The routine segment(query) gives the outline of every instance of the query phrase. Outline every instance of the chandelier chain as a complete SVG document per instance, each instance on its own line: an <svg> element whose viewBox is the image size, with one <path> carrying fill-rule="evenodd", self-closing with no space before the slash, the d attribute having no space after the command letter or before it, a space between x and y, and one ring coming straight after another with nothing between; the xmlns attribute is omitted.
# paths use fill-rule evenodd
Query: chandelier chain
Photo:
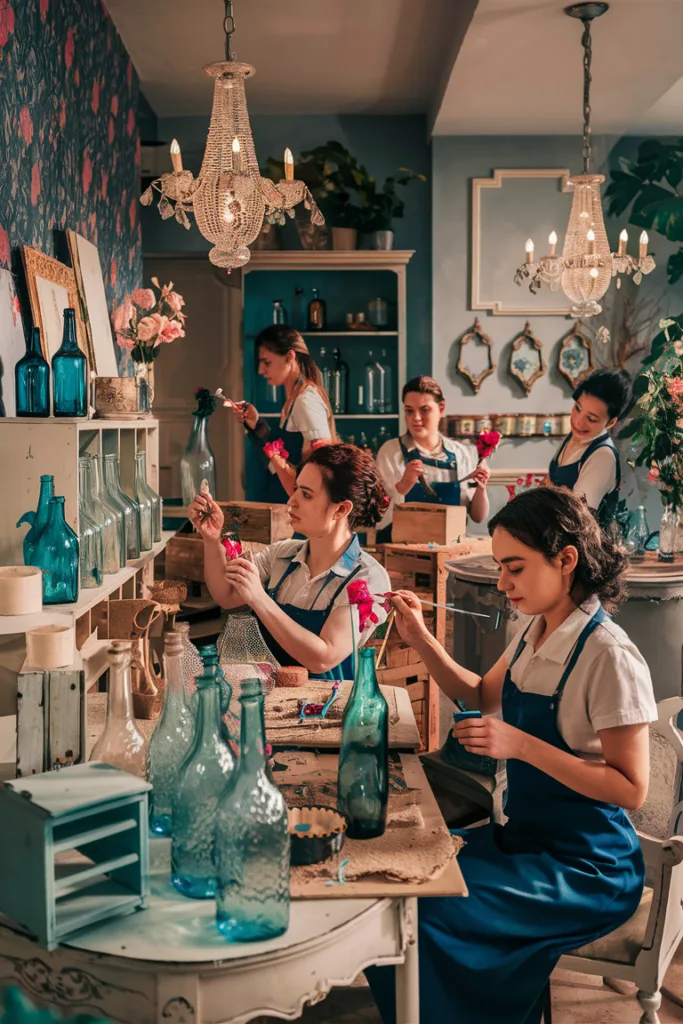
<svg viewBox="0 0 683 1024"><path fill-rule="evenodd" d="M583 173L588 174L590 169L591 145L591 132L590 119L591 115L590 96L590 89L592 80L591 69L592 54L591 19L583 19L584 29L582 37L582 45L584 50L583 61L584 78L583 101L583 112L584 116L582 153L583 157Z"/></svg>
<svg viewBox="0 0 683 1024"><path fill-rule="evenodd" d="M232 39L235 29L235 22L233 14L233 5L232 0L224 0L224 5L225 13L223 25L225 36L225 53L226 61L230 61L234 60L234 55L231 48Z"/></svg>

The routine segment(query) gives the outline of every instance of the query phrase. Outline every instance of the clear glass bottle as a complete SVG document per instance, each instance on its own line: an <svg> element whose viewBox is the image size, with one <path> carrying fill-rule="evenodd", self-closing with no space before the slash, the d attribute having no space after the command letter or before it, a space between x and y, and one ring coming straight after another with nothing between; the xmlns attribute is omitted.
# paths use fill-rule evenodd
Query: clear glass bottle
<svg viewBox="0 0 683 1024"><path fill-rule="evenodd" d="M109 661L106 720L103 730L90 755L90 761L102 761L140 777L145 778L145 741L134 720L132 709L132 684L131 671L132 641L114 641L108 653Z"/></svg>
<svg viewBox="0 0 683 1024"><path fill-rule="evenodd" d="M202 481L207 479L210 495L215 498L216 494L216 483L215 458L209 443L208 430L208 417L202 416L195 412L193 424L187 446L180 460L180 476L183 505L187 507L201 490Z"/></svg>
<svg viewBox="0 0 683 1024"><path fill-rule="evenodd" d="M50 368L42 353L39 328L33 328L27 341L26 354L15 364L15 383L16 413L17 417L50 417Z"/></svg>
<svg viewBox="0 0 683 1024"><path fill-rule="evenodd" d="M361 431L360 435L359 444L359 448L367 450L371 447L370 446L365 432Z"/></svg>
<svg viewBox="0 0 683 1024"><path fill-rule="evenodd" d="M378 297L368 302L368 319L371 325L377 328L382 328L388 326L388 305L385 299Z"/></svg>
<svg viewBox="0 0 683 1024"><path fill-rule="evenodd" d="M321 346L320 352L317 364L321 374L324 388L328 396L331 405L333 405L332 376L332 367L325 347Z"/></svg>
<svg viewBox="0 0 683 1024"><path fill-rule="evenodd" d="M306 331L306 316L304 308L304 288L300 287L295 287L292 315L292 326L299 331Z"/></svg>
<svg viewBox="0 0 683 1024"><path fill-rule="evenodd" d="M183 678L186 697L188 701L196 691L195 678L202 673L204 666L198 650L190 639L190 623L185 621L175 621L174 632L180 636L183 644L182 665Z"/></svg>
<svg viewBox="0 0 683 1024"><path fill-rule="evenodd" d="M80 588L85 589L93 589L102 585L103 577L103 544L102 531L96 520L90 516L85 501L85 497L88 492L88 471L87 460L79 458L79 538Z"/></svg>
<svg viewBox="0 0 683 1024"><path fill-rule="evenodd" d="M319 297L319 288L312 288L312 298L308 305L308 318L307 331L324 330L326 325L326 309L325 302Z"/></svg>
<svg viewBox="0 0 683 1024"><path fill-rule="evenodd" d="M138 456L144 453L136 453L135 460L135 477L134 482L135 498L140 510L140 543L141 551L148 551L153 547L154 526L154 507L151 498L143 486L144 467Z"/></svg>
<svg viewBox="0 0 683 1024"><path fill-rule="evenodd" d="M219 800L235 769L235 759L224 738L220 712L220 694L217 678L217 665L209 665L196 680L199 701L194 741L180 767L173 811L173 833L171 851L171 880L178 891L188 897L199 899L212 898L216 895L217 885L214 861L215 828Z"/></svg>
<svg viewBox="0 0 683 1024"><path fill-rule="evenodd" d="M61 496L51 498L47 523L39 538L33 553L32 563L42 569L43 604L73 603L77 600L79 587L79 544L77 535L66 522L64 514L65 497Z"/></svg>
<svg viewBox="0 0 683 1024"><path fill-rule="evenodd" d="M75 322L75 311L71 307L63 310L64 326L62 345L55 354L52 360L53 394L53 416L58 417L86 417L88 412L88 383L87 360L77 345Z"/></svg>
<svg viewBox="0 0 683 1024"><path fill-rule="evenodd" d="M348 402L349 368L347 363L342 359L340 349L336 347L333 351L334 365L331 374L331 393L330 398L332 409L334 414L345 414L348 410Z"/></svg>
<svg viewBox="0 0 683 1024"><path fill-rule="evenodd" d="M640 505L632 515L626 539L626 546L628 551L637 556L642 556L645 552L645 545L650 533L645 509L644 505Z"/></svg>
<svg viewBox="0 0 683 1024"><path fill-rule="evenodd" d="M103 559L102 568L104 574L115 574L121 569L121 542L122 527L109 503L99 501L99 490L96 464L91 456L79 456L79 485L82 489L79 499L85 508L87 514L97 523L101 530Z"/></svg>
<svg viewBox="0 0 683 1024"><path fill-rule="evenodd" d="M23 545L23 552L24 564L28 566L35 564L33 560L36 544L47 523L49 515L50 502L54 494L54 477L50 475L41 475L38 505L35 512L31 510L23 515L16 524L17 528L24 523L28 523L30 527L24 538Z"/></svg>
<svg viewBox="0 0 683 1024"><path fill-rule="evenodd" d="M388 792L388 709L386 701L379 688L375 674L374 648L364 647L359 650L355 680L343 717L338 777L338 807L347 820L347 836L352 839L365 839L380 836L385 832Z"/></svg>
<svg viewBox="0 0 683 1024"><path fill-rule="evenodd" d="M373 352L369 351L364 373L364 410L369 414L380 414L384 412L385 392L385 372L383 368L374 357Z"/></svg>
<svg viewBox="0 0 683 1024"><path fill-rule="evenodd" d="M146 764L146 779L153 786L149 796L149 822L150 834L158 836L171 836L173 831L173 803L178 783L179 768L194 739L195 719L186 699L185 681L183 664L184 654L183 636L179 633L169 632L164 635L164 664L165 686L163 707L148 746Z"/></svg>
<svg viewBox="0 0 683 1024"><path fill-rule="evenodd" d="M273 302L273 317L272 322L276 325L287 325L287 312L283 304L282 299L275 299Z"/></svg>
<svg viewBox="0 0 683 1024"><path fill-rule="evenodd" d="M380 365L384 372L384 400L382 412L388 414L393 412L395 399L393 387L393 373L387 350L383 349L381 355L381 361ZM396 396L396 403L398 400L398 396Z"/></svg>
<svg viewBox="0 0 683 1024"><path fill-rule="evenodd" d="M106 514L113 520L116 526L116 555L118 562L118 568L125 568L127 559L124 515L118 504L111 499L104 484L103 465L100 455L94 454L90 456L91 462L92 484L93 491L96 501Z"/></svg>
<svg viewBox="0 0 683 1024"><path fill-rule="evenodd" d="M136 469L139 464L140 470L139 474L136 478L136 498L138 485L143 493L148 496L151 503L152 511L152 539L153 543L158 543L161 539L162 531L163 505L161 497L149 484L147 475L146 452L142 450L136 453Z"/></svg>
<svg viewBox="0 0 683 1024"><path fill-rule="evenodd" d="M674 562L675 550L676 537L679 521L679 513L671 506L666 506L660 521L658 559L664 562Z"/></svg>
<svg viewBox="0 0 683 1024"><path fill-rule="evenodd" d="M118 456L114 454L105 454L103 460L103 477L108 501L120 509L123 516L123 529L125 540L126 559L137 559L140 555L140 516L139 507L136 502L123 492L120 484L119 463Z"/></svg>
<svg viewBox="0 0 683 1024"><path fill-rule="evenodd" d="M263 941L281 935L289 926L290 882L290 847L287 807L279 789L270 781L266 770L263 698L260 681L244 680L241 698L241 739L239 767L220 800L216 825L215 858L218 886L216 897L218 930L228 941Z"/></svg>

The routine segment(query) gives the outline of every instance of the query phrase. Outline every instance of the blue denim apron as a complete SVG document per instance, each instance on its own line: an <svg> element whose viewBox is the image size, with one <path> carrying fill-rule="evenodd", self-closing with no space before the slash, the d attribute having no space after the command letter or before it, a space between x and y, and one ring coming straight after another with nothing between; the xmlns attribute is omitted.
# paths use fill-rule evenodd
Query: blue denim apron
<svg viewBox="0 0 683 1024"><path fill-rule="evenodd" d="M360 548L355 534L346 552L357 555L353 568L348 576L342 577L338 587L334 590L326 607L322 609L303 609L290 604L278 601L278 593L283 583L300 565L292 559L275 587L266 589L268 594L291 619L304 628L319 636L334 606L335 600L361 569ZM259 619L260 630L269 649L281 666L291 666L299 664L274 638L262 621ZM338 680L349 680L354 678L354 660L352 654L343 662L327 672L316 675L311 673L311 679ZM330 570L324 579L312 604L315 605L324 589L337 574ZM358 552L350 550L355 543Z"/></svg>
<svg viewBox="0 0 683 1024"><path fill-rule="evenodd" d="M400 437L399 442L405 463L419 459L427 467L450 470L455 478L451 481L437 482L428 482L435 493L437 497L431 496L418 480L404 498L405 502L442 503L448 505L459 505L461 501L461 488L457 478L457 462L455 453L447 450L442 442L442 451L446 458L439 459L422 456L416 448L409 450L404 444Z"/></svg>
<svg viewBox="0 0 683 1024"><path fill-rule="evenodd" d="M578 480L581 471L588 458L596 451L603 447L610 448L613 452L616 463L616 486L614 490L604 495L596 512L596 517L601 526L605 528L611 524L614 519L618 502L619 491L621 484L620 459L614 443L609 435L604 435L595 439L586 449L582 457L575 462L562 466L558 463L572 435L568 434L549 466L549 477L554 486L563 486L573 490Z"/></svg>
<svg viewBox="0 0 683 1024"><path fill-rule="evenodd" d="M281 439L288 454L288 462L296 467L300 462L303 454L304 440L303 434L298 431L287 431L287 426L291 418L294 407L293 402L284 425L270 428L270 433L267 441L270 442ZM267 468L266 471L265 496L263 500L271 503L286 504L290 498L278 477ZM261 456L265 461L268 468L269 461L263 452L263 445L261 445Z"/></svg>
<svg viewBox="0 0 683 1024"><path fill-rule="evenodd" d="M462 832L467 842L458 857L470 893L467 898L420 898L419 907L420 1003L422 1021L460 1024L539 1024L547 981L561 954L586 944L616 929L633 915L641 897L645 874L639 840L625 812L619 807L584 797L525 762L511 758L507 763L506 825L491 824ZM502 696L503 720L567 753L573 753L559 733L556 722L557 710L565 687L590 634L608 616L600 607L581 634L555 692L550 696L521 691L512 680L511 669L524 648L526 633L520 642L505 678ZM386 1024L395 1020L395 1002L388 968L375 968L366 972Z"/></svg>

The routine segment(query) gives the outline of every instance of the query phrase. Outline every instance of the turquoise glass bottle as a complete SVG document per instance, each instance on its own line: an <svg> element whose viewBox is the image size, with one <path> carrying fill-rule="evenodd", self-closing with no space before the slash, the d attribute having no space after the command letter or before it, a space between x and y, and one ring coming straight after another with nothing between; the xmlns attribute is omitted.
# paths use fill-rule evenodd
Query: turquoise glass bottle
<svg viewBox="0 0 683 1024"><path fill-rule="evenodd" d="M152 542L157 543L161 540L162 524L162 500L160 496L151 486L148 482L147 477L146 452L143 450L136 453L136 500L141 500L138 496L138 491L145 500L149 500L151 507Z"/></svg>
<svg viewBox="0 0 683 1024"><path fill-rule="evenodd" d="M48 521L50 502L54 494L54 477L50 475L41 475L40 480L40 488L38 506L36 511L30 511L24 514L16 524L17 528L24 523L28 523L30 528L24 538L23 549L24 564L28 566L35 564L33 560L35 548L39 538Z"/></svg>
<svg viewBox="0 0 683 1024"><path fill-rule="evenodd" d="M33 557L33 563L42 569L43 597L43 604L72 603L78 599L79 577L79 544L77 535L65 521L64 512L65 498L61 496L51 498L48 521L38 540Z"/></svg>
<svg viewBox="0 0 683 1024"><path fill-rule="evenodd" d="M164 647L165 691L162 711L158 719L148 747L146 779L153 786L149 798L149 828L152 836L171 836L173 831L173 803L178 783L179 768L193 741L195 724L194 717L186 700L182 663L184 651L182 636L178 633L170 632L165 634Z"/></svg>
<svg viewBox="0 0 683 1024"><path fill-rule="evenodd" d="M88 385L87 359L77 344L75 324L75 310L67 307L63 312L64 320L63 342L61 346L52 359L53 395L53 413L55 417L86 417L88 412Z"/></svg>
<svg viewBox="0 0 683 1024"><path fill-rule="evenodd" d="M42 353L40 341L40 329L33 328L28 338L26 354L15 364L15 392L17 417L50 417L50 368Z"/></svg>
<svg viewBox="0 0 683 1024"><path fill-rule="evenodd" d="M355 680L343 718L338 775L338 807L347 820L347 836L352 839L366 839L380 836L385 831L388 793L388 707L377 683L374 659L374 648L360 648Z"/></svg>
<svg viewBox="0 0 683 1024"><path fill-rule="evenodd" d="M241 706L241 739L239 767L220 801L216 826L215 861L218 881L217 902L217 928L225 938L235 942L267 940L280 935L288 929L290 908L290 844L287 808L279 789L269 780L266 768L262 687L258 679L248 679L242 683Z"/></svg>
<svg viewBox="0 0 683 1024"><path fill-rule="evenodd" d="M199 704L193 745L183 761L179 770L176 794L173 806L173 830L171 850L171 881L181 894L196 899L214 898L217 886L214 859L215 828L219 800L235 769L235 759L224 738L220 712L220 693L217 681L217 666L210 664L196 680Z"/></svg>
<svg viewBox="0 0 683 1024"><path fill-rule="evenodd" d="M136 559L140 557L140 510L136 501L125 493L121 487L119 461L118 456L114 454L105 454L103 462L104 481L108 497L118 505L124 515L124 530L126 545L127 559Z"/></svg>

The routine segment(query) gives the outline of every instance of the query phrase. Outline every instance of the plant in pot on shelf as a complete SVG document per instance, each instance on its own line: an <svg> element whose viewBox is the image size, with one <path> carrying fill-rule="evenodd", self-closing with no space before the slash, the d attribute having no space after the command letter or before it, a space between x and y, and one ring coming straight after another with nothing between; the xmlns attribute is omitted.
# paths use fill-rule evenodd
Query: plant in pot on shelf
<svg viewBox="0 0 683 1024"><path fill-rule="evenodd" d="M150 412L154 395L154 382L153 363L161 351L161 346L185 336L184 328L186 316L181 310L185 304L182 296L173 290L173 281L162 287L154 276L150 281L159 295L150 288L136 289L116 310L113 317L113 325L117 343L121 349L129 353L135 364L135 376L138 383L140 412Z"/></svg>
<svg viewBox="0 0 683 1024"><path fill-rule="evenodd" d="M399 168L395 175L386 178L381 191L377 189L374 179L370 178L365 184L363 198L365 213L364 231L372 235L372 248L376 250L389 250L393 248L393 234L392 225L394 220L403 216L405 204L396 191L397 186L404 186L415 180L426 182L426 177L406 168Z"/></svg>

